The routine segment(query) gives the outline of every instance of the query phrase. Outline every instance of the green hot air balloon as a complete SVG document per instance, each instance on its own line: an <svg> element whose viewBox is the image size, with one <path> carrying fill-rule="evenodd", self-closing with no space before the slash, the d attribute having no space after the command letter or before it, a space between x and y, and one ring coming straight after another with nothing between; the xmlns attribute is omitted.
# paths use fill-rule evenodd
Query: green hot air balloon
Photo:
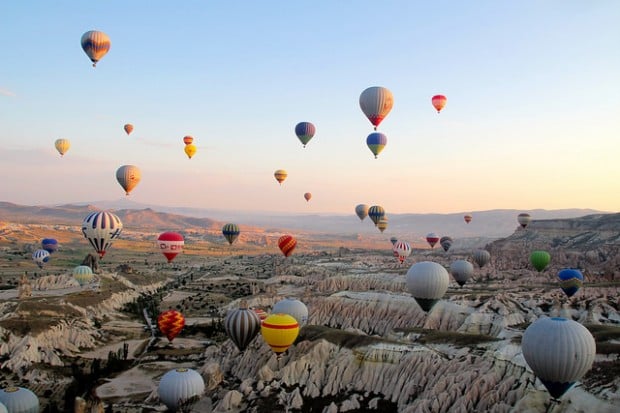
<svg viewBox="0 0 620 413"><path fill-rule="evenodd" d="M543 271L549 264L551 259L550 255L547 251L543 251L539 250L540 251L533 251L530 256L530 261L534 268L539 272Z"/></svg>

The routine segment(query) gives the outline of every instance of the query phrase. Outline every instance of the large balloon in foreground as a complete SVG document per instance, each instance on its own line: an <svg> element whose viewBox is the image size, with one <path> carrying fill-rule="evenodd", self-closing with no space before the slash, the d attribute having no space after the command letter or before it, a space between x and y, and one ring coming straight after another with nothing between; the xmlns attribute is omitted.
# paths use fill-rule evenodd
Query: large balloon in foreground
<svg viewBox="0 0 620 413"><path fill-rule="evenodd" d="M279 169L274 172L274 176L275 178L278 182L280 184L286 179L288 175L286 171L282 169Z"/></svg>
<svg viewBox="0 0 620 413"><path fill-rule="evenodd" d="M450 272L457 283L462 287L467 281L472 276L474 272L474 268L472 264L465 260L457 260L451 263Z"/></svg>
<svg viewBox="0 0 620 413"><path fill-rule="evenodd" d="M50 253L47 251L43 249L38 249L33 252L32 257L33 263L34 261L41 270L45 264L49 261L50 257Z"/></svg>
<svg viewBox="0 0 620 413"><path fill-rule="evenodd" d="M49 252L51 254L57 251L58 249L58 242L56 239L50 238L44 238L41 243L42 248Z"/></svg>
<svg viewBox="0 0 620 413"><path fill-rule="evenodd" d="M426 237L426 240L429 245L430 245L432 249L440 239L440 238L437 234L433 233L428 233Z"/></svg>
<svg viewBox="0 0 620 413"><path fill-rule="evenodd" d="M292 253L296 246L297 242L295 238L293 236L289 235L284 235L280 237L278 241L278 245L281 251L284 255L285 257L289 257Z"/></svg>
<svg viewBox="0 0 620 413"><path fill-rule="evenodd" d="M381 153L385 147L387 143L387 136L382 133L378 132L374 132L367 136L366 142L368 147L375 157L375 160L378 156L380 152Z"/></svg>
<svg viewBox="0 0 620 413"><path fill-rule="evenodd" d="M182 235L178 233L174 232L165 232L160 234L157 241L158 248L160 252L164 255L169 263L183 250L184 244L184 239Z"/></svg>
<svg viewBox="0 0 620 413"><path fill-rule="evenodd" d="M184 148L184 150L185 154L189 157L187 158L190 159L195 155L197 151L197 147L193 144L186 144Z"/></svg>
<svg viewBox="0 0 620 413"><path fill-rule="evenodd" d="M377 226L379 221L385 216L385 211L383 207L376 205L372 206L368 209L368 215L375 225L376 226Z"/></svg>
<svg viewBox="0 0 620 413"><path fill-rule="evenodd" d="M116 174L116 178L118 182L125 191L127 196L137 185L141 179L141 171L137 166L133 165L123 165L117 169Z"/></svg>
<svg viewBox="0 0 620 413"><path fill-rule="evenodd" d="M111 44L109 37L104 33L100 31L96 31L89 31L83 34L81 38L81 47L93 63L93 67L95 67L98 61L104 57L109 51Z"/></svg>
<svg viewBox="0 0 620 413"><path fill-rule="evenodd" d="M161 313L158 317L157 321L158 327L162 334L164 334L171 343L174 339L181 331L185 325L185 319L183 315L179 312L175 310L168 310Z"/></svg>
<svg viewBox="0 0 620 413"><path fill-rule="evenodd" d="M205 387L204 380L200 374L194 370L186 368L178 368L169 371L162 376L158 386L158 394L159 398L167 407L171 411L177 411L181 405L191 399L198 398L204 393Z"/></svg>
<svg viewBox="0 0 620 413"><path fill-rule="evenodd" d="M109 212L93 212L84 219L82 225L82 232L85 238L87 238L90 243L102 259L106 252L106 251L112 244L113 240L119 237L122 231L123 226L121 221L118 216Z"/></svg>
<svg viewBox="0 0 620 413"><path fill-rule="evenodd" d="M279 301L273 306L272 311L273 314L279 314L277 313L287 314L293 317L297 322L300 328L307 324L309 312L307 307L304 303L299 300L290 298L286 298Z"/></svg>
<svg viewBox="0 0 620 413"><path fill-rule="evenodd" d="M369 120L376 130L379 124L382 122L392 109L394 103L394 99L391 91L384 87L374 86L366 89L361 93L359 100L360 108Z"/></svg>
<svg viewBox="0 0 620 413"><path fill-rule="evenodd" d="M261 333L265 341L271 348L278 355L284 352L293 344L297 337L300 329L298 323L294 317L288 314L283 314L271 314L262 322L261 329Z"/></svg>
<svg viewBox="0 0 620 413"><path fill-rule="evenodd" d="M85 265L81 265L75 267L72 272L73 276L79 284L81 286L90 283L94 277L93 272L90 266Z"/></svg>
<svg viewBox="0 0 620 413"><path fill-rule="evenodd" d="M230 338L240 351L244 351L260 330L261 321L258 315L255 311L248 309L247 303L243 302L238 309L229 311L224 321L224 326L226 334Z"/></svg>
<svg viewBox="0 0 620 413"><path fill-rule="evenodd" d="M301 122L296 125L295 130L296 135L303 145L304 149L307 143L312 139L315 134L316 130L315 126L309 122Z"/></svg>
<svg viewBox="0 0 620 413"><path fill-rule="evenodd" d="M368 215L369 209L368 205L364 204L358 204L355 208L355 212L356 214L360 219L362 222Z"/></svg>
<svg viewBox="0 0 620 413"><path fill-rule="evenodd" d="M134 128L135 127L131 124L125 124L123 128L127 135L130 135L132 132Z"/></svg>
<svg viewBox="0 0 620 413"><path fill-rule="evenodd" d="M61 156L61 157L69 150L70 146L70 141L67 139L57 139L55 142L55 147Z"/></svg>
<svg viewBox="0 0 620 413"><path fill-rule="evenodd" d="M441 246L444 250L446 252L449 250L453 242L452 238L448 236L444 236L440 238L439 242Z"/></svg>
<svg viewBox="0 0 620 413"><path fill-rule="evenodd" d="M530 255L530 261L534 268L539 272L543 271L547 267L550 262L551 258L550 254L546 251L533 251Z"/></svg>
<svg viewBox="0 0 620 413"><path fill-rule="evenodd" d="M223 234L226 239L229 243L229 245L232 245L238 237L240 233L240 229L239 229L238 225L237 225L233 223L228 223L223 226L222 231Z"/></svg>
<svg viewBox="0 0 620 413"><path fill-rule="evenodd" d="M436 95L432 97L432 103L433 107L437 110L437 113L440 113L441 111L445 106L447 102L447 100L446 96L442 95Z"/></svg>
<svg viewBox="0 0 620 413"><path fill-rule="evenodd" d="M559 398L591 369L596 353L596 344L594 338L587 328L575 321L563 318L540 318L529 326L525 331L522 338L522 352L525 360L534 373L547 389L553 398Z"/></svg>
<svg viewBox="0 0 620 413"><path fill-rule="evenodd" d="M572 297L583 285L584 277L582 273L577 269L570 269L568 268L560 270L557 275L559 282L561 288L568 297Z"/></svg>
<svg viewBox="0 0 620 413"><path fill-rule="evenodd" d="M3 405L9 413L39 413L40 406L38 397L31 390L21 387L12 386L0 389L0 405Z"/></svg>
<svg viewBox="0 0 620 413"><path fill-rule="evenodd" d="M441 265L437 263L428 261L423 261L412 265L407 272L406 277L406 283L409 291L423 310L427 312L443 297L447 290L449 285L449 275L446 269Z"/></svg>
<svg viewBox="0 0 620 413"><path fill-rule="evenodd" d="M306 201L310 201L311 197L312 199L312 194L310 192L306 192L305 194L304 192L304 198Z"/></svg>
<svg viewBox="0 0 620 413"><path fill-rule="evenodd" d="M472 215L471 215L467 214L469 215L464 215L464 219L467 224L469 224L472 220Z"/></svg>
<svg viewBox="0 0 620 413"><path fill-rule="evenodd" d="M531 220L531 216L527 213L520 213L517 218L518 222L522 228L526 228L528 224L529 224Z"/></svg>
<svg viewBox="0 0 620 413"><path fill-rule="evenodd" d="M412 249L409 243L405 241L398 241L393 245L393 250L396 254L399 261L402 264L405 260L411 253Z"/></svg>
<svg viewBox="0 0 620 413"><path fill-rule="evenodd" d="M485 266L490 260L491 256L489 252L485 250L481 249L474 251L473 258L474 262L481 268Z"/></svg>

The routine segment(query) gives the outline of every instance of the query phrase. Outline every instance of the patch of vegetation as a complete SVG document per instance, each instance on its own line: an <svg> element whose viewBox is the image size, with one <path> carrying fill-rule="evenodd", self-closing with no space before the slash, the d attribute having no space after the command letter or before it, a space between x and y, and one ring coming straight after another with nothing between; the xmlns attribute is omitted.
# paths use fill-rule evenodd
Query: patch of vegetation
<svg viewBox="0 0 620 413"><path fill-rule="evenodd" d="M338 329L325 326L309 325L302 328L296 342L307 340L313 341L315 340L324 339L333 344L350 349L361 346L365 346L377 343L387 343L400 344L398 342L377 337L367 336L345 331Z"/></svg>

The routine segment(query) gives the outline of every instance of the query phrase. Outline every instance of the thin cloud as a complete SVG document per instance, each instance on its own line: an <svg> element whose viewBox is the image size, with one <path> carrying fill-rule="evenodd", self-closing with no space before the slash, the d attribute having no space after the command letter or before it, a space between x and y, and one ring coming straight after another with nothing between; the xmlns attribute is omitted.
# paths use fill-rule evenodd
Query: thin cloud
<svg viewBox="0 0 620 413"><path fill-rule="evenodd" d="M0 95L6 96L9 97L16 97L16 94L14 92L4 89L0 88Z"/></svg>

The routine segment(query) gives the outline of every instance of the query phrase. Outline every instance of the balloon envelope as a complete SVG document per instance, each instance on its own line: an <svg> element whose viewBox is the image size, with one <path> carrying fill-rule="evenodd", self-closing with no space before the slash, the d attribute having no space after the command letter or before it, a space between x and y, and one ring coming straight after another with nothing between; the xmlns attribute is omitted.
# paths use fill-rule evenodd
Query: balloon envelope
<svg viewBox="0 0 620 413"><path fill-rule="evenodd" d="M274 172L274 176L277 181L281 184L287 177L287 175L288 175L286 171L282 169L279 169Z"/></svg>
<svg viewBox="0 0 620 413"><path fill-rule="evenodd" d="M62 157L69 149L71 145L70 146L70 141L67 139L57 139L55 142L55 147L61 156Z"/></svg>
<svg viewBox="0 0 620 413"><path fill-rule="evenodd" d="M224 321L224 325L227 336L232 340L240 351L244 351L260 330L261 320L256 312L245 307L246 308L240 308L229 311Z"/></svg>
<svg viewBox="0 0 620 413"><path fill-rule="evenodd" d="M39 413L40 404L37 395L27 388L11 386L0 389L0 404L4 406L9 413Z"/></svg>
<svg viewBox="0 0 620 413"><path fill-rule="evenodd" d="M412 265L407 272L406 277L407 288L423 310L428 312L445 294L449 285L449 275L446 269L441 265L437 263L428 261L423 261Z"/></svg>
<svg viewBox="0 0 620 413"><path fill-rule="evenodd" d="M380 219L379 220L376 226L380 231L382 234L388 226L388 220L385 216Z"/></svg>
<svg viewBox="0 0 620 413"><path fill-rule="evenodd" d="M116 174L116 178L118 182L125 191L127 196L137 185L141 179L141 171L137 166L133 165L123 165L117 169Z"/></svg>
<svg viewBox="0 0 620 413"><path fill-rule="evenodd" d="M45 264L49 261L50 257L50 253L47 251L43 249L38 249L34 251L32 255L32 259L38 267L42 269Z"/></svg>
<svg viewBox="0 0 620 413"><path fill-rule="evenodd" d="M180 333L183 328L185 324L185 319L183 315L179 312L175 310L168 310L161 313L158 317L157 321L158 327L162 334L164 334L171 343L176 336Z"/></svg>
<svg viewBox="0 0 620 413"><path fill-rule="evenodd" d="M293 316L286 314L271 314L261 323L261 333L265 342L270 346L273 351L277 354L285 352L295 341L299 333L299 327L298 323Z"/></svg>
<svg viewBox="0 0 620 413"><path fill-rule="evenodd" d="M94 277L93 272L90 266L85 265L81 265L75 267L72 272L73 276L79 284L81 286L90 283Z"/></svg>
<svg viewBox="0 0 620 413"><path fill-rule="evenodd" d="M543 271L549 264L551 260L550 254L546 251L533 251L530 255L530 261L533 267L539 272Z"/></svg>
<svg viewBox="0 0 620 413"><path fill-rule="evenodd" d="M427 243L433 248L440 239L440 238L437 234L433 233L429 233L428 235L427 233L426 239Z"/></svg>
<svg viewBox="0 0 620 413"><path fill-rule="evenodd" d="M447 102L447 98L443 95L436 95L432 97L432 104L437 111L439 113L445 106Z"/></svg>
<svg viewBox="0 0 620 413"><path fill-rule="evenodd" d="M312 198L312 194L310 192L306 192L304 195L304 199L307 201L308 201Z"/></svg>
<svg viewBox="0 0 620 413"><path fill-rule="evenodd" d="M528 224L529 224L531 220L531 216L527 213L520 213L517 218L518 222L522 228L526 228Z"/></svg>
<svg viewBox="0 0 620 413"><path fill-rule="evenodd" d="M383 207L376 205L375 206L371 206L368 210L368 215L375 225L376 226L377 226L379 221L385 216L385 211Z"/></svg>
<svg viewBox="0 0 620 413"><path fill-rule="evenodd" d="M468 225L472 220L472 216L470 215L465 215L464 218L465 221Z"/></svg>
<svg viewBox="0 0 620 413"><path fill-rule="evenodd" d="M583 284L584 278L583 274L577 269L568 268L560 270L557 275L559 282L561 288L568 297L572 297L581 288Z"/></svg>
<svg viewBox="0 0 620 413"><path fill-rule="evenodd" d="M284 235L280 237L278 241L278 245L281 251L284 255L286 257L290 256L295 248L297 243L295 238L291 235Z"/></svg>
<svg viewBox="0 0 620 413"><path fill-rule="evenodd" d="M481 249L474 251L473 258L475 263L481 268L485 266L490 260L491 257L489 252L485 250Z"/></svg>
<svg viewBox="0 0 620 413"><path fill-rule="evenodd" d="M356 214L360 219L362 221L364 220L366 216L368 216L369 209L368 205L364 204L358 204L355 208L355 212Z"/></svg>
<svg viewBox="0 0 620 413"><path fill-rule="evenodd" d="M123 226L118 216L109 212L93 212L84 219L82 225L82 232L102 259L106 252L106 251L112 244L113 240L119 237L122 231Z"/></svg>
<svg viewBox="0 0 620 413"><path fill-rule="evenodd" d="M450 272L457 283L462 287L467 281L472 276L474 272L474 268L472 264L465 260L456 260L451 264L450 268Z"/></svg>
<svg viewBox="0 0 620 413"><path fill-rule="evenodd" d="M384 87L374 86L366 89L362 92L359 98L359 104L362 111L376 129L381 122L387 117L393 107L394 101L391 91Z"/></svg>
<svg viewBox="0 0 620 413"><path fill-rule="evenodd" d="M190 159L195 155L197 151L197 147L195 145L191 144L186 144L184 150L185 154L189 157L187 158Z"/></svg>
<svg viewBox="0 0 620 413"><path fill-rule="evenodd" d="M157 241L158 248L160 252L164 255L169 263L183 250L184 244L184 239L182 235L178 233L174 232L165 232L160 234Z"/></svg>
<svg viewBox="0 0 620 413"><path fill-rule="evenodd" d="M401 264L404 262L407 257L411 254L412 250L412 249L409 243L405 241L398 241L394 244L393 249L397 256Z"/></svg>
<svg viewBox="0 0 620 413"><path fill-rule="evenodd" d="M309 312L307 307L304 303L299 300L290 298L286 298L279 301L274 305L272 309L272 313L277 314L279 313L291 315L297 322L300 328L307 324Z"/></svg>
<svg viewBox="0 0 620 413"><path fill-rule="evenodd" d="M193 143L194 138L193 137L188 135L183 138L183 141L185 145L189 145Z"/></svg>
<svg viewBox="0 0 620 413"><path fill-rule="evenodd" d="M130 135L132 132L134 128L135 127L131 124L125 124L123 128L127 135Z"/></svg>
<svg viewBox="0 0 620 413"><path fill-rule="evenodd" d="M440 238L439 242L441 246L444 250L446 252L449 250L453 242L452 238L448 236L444 236Z"/></svg>
<svg viewBox="0 0 620 413"><path fill-rule="evenodd" d="M239 229L238 225L237 225L233 223L228 223L223 226L222 231L223 234L226 239L229 243L229 245L232 245L238 237L240 233L240 229Z"/></svg>
<svg viewBox="0 0 620 413"><path fill-rule="evenodd" d="M177 411L180 406L188 400L199 397L204 393L205 387L204 381L201 375L194 370L186 368L179 368L171 370L164 374L160 380L158 387L158 395L160 400L172 411Z"/></svg>
<svg viewBox="0 0 620 413"><path fill-rule="evenodd" d="M81 47L93 63L93 67L95 67L98 61L104 57L109 51L111 44L109 37L104 32L92 30L94 31L88 31L81 36Z"/></svg>
<svg viewBox="0 0 620 413"><path fill-rule="evenodd" d="M366 141L367 145L371 152L375 155L375 160L378 156L380 152L381 153L385 147L387 143L387 136L382 133L377 132L373 132L368 136Z"/></svg>
<svg viewBox="0 0 620 413"><path fill-rule="evenodd" d="M56 239L50 238L44 238L41 243L42 248L49 252L51 254L57 251L58 249L58 242Z"/></svg>
<svg viewBox="0 0 620 413"><path fill-rule="evenodd" d="M306 144L312 139L315 134L316 130L315 126L309 122L301 122L296 125L295 129L295 133L305 149Z"/></svg>
<svg viewBox="0 0 620 413"><path fill-rule="evenodd" d="M390 241L393 246L395 245L398 240L397 238L393 236L393 237L390 238Z"/></svg>

